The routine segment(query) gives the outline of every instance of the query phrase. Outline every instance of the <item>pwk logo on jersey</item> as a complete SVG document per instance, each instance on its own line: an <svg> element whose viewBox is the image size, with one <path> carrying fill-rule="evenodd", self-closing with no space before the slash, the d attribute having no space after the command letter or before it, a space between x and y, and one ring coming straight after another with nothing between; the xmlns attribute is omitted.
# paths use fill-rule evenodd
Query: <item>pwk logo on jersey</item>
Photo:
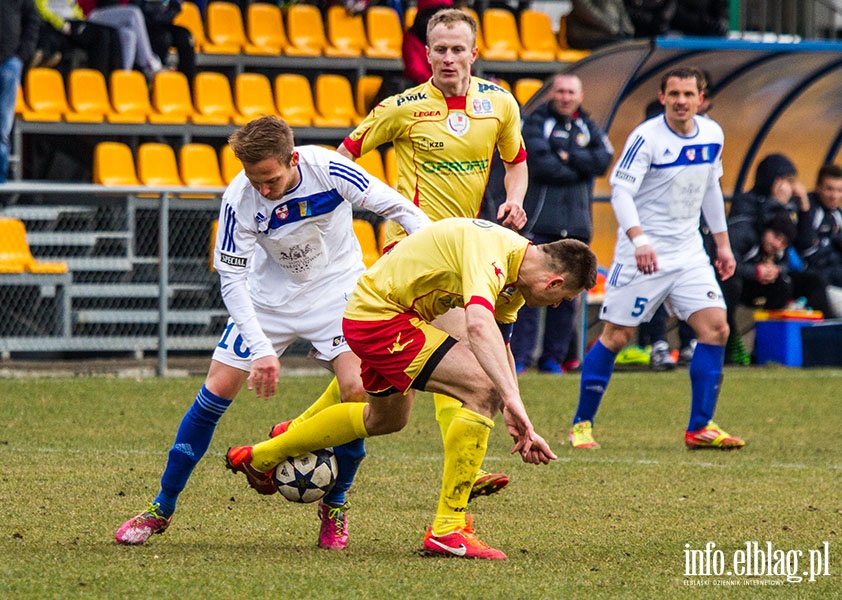
<svg viewBox="0 0 842 600"><path fill-rule="evenodd" d="M220 262L233 266L238 267L247 267L247 259L243 257L239 257L222 253L220 255Z"/></svg>
<svg viewBox="0 0 842 600"><path fill-rule="evenodd" d="M461 137L469 130L470 124L469 119L465 113L459 112L451 112L447 118L447 127L450 132L457 136Z"/></svg>
<svg viewBox="0 0 842 600"><path fill-rule="evenodd" d="M492 114L492 105L490 100L486 98L481 99L472 99L472 105L473 113L478 115L483 114Z"/></svg>
<svg viewBox="0 0 842 600"><path fill-rule="evenodd" d="M399 96L397 99L396 105L399 106L407 102L414 102L428 99L426 93L419 93L417 94L410 94Z"/></svg>
<svg viewBox="0 0 842 600"><path fill-rule="evenodd" d="M478 86L478 93L484 93L488 91L501 92L505 92L505 89L495 84L479 83Z"/></svg>
<svg viewBox="0 0 842 600"><path fill-rule="evenodd" d="M275 208L275 214L279 220L285 220L289 215L289 208L284 204Z"/></svg>

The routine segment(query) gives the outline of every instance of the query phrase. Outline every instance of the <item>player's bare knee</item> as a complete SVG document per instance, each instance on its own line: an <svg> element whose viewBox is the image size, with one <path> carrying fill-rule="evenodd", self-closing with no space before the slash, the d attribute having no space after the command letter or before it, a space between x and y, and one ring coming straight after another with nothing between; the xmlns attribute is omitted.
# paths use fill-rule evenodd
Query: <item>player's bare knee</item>
<svg viewBox="0 0 842 600"><path fill-rule="evenodd" d="M362 382L358 380L344 386L340 387L340 398L342 403L353 402L365 402L368 400L368 396L363 386Z"/></svg>

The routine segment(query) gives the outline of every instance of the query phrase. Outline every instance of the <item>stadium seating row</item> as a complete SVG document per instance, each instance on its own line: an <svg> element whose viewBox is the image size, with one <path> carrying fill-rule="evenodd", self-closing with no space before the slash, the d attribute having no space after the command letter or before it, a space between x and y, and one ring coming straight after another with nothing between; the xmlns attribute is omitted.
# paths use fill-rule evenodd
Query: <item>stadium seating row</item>
<svg viewBox="0 0 842 600"><path fill-rule="evenodd" d="M66 89L61 73L51 68L34 68L27 72L23 91L18 93L16 112L26 121L71 122L152 123L215 125L244 124L258 116L270 114L281 116L293 127L331 127L346 128L359 124L382 84L381 76L367 75L360 78L354 92L349 80L340 74L321 74L316 77L314 94L308 79L301 74L282 74L275 77L274 84L264 74L243 72L235 77L233 91L227 76L210 70L196 74L192 98L189 84L184 74L176 71L162 71L155 76L150 94L144 76L138 71L113 71L108 87L101 72L90 69L76 69L70 72ZM515 96L526 101L543 83L536 79L522 79L515 83Z"/></svg>
<svg viewBox="0 0 842 600"><path fill-rule="evenodd" d="M6 274L11 273L34 273L38 274L49 273L68 273L68 265L63 262L50 262L36 260L32 254L26 236L25 225L20 219L0 217L0 273Z"/></svg>
<svg viewBox="0 0 842 600"><path fill-rule="evenodd" d="M223 146L218 154L212 146L202 143L189 143L182 146L177 157L171 145L154 142L143 143L138 148L136 160L129 145L121 142L108 141L97 144L94 151L93 182L109 186L134 186L143 185L157 187L182 186L193 187L222 187L231 182L243 167L228 145ZM376 148L356 161L372 175L388 183L386 172L396 173L394 150L388 149L385 159ZM384 161L392 163L387 170Z"/></svg>
<svg viewBox="0 0 842 600"><path fill-rule="evenodd" d="M363 14L351 15L341 4L329 7L324 18L317 7L309 4L292 4L284 14L276 5L257 3L249 5L244 18L237 4L216 1L209 4L204 23L196 5L186 1L175 23L191 30L199 52L214 54L238 54L345 57L400 58L403 32L411 24L415 14L414 10L407 11L403 25L394 9L384 6L371 6ZM481 58L488 60L562 61L574 62L588 55L587 51L571 50L566 41L564 16L560 21L558 34L554 33L550 18L546 13L529 9L521 11L518 19L508 10L491 8L484 11L481 18L471 9L464 9L476 19L479 26L477 42Z"/></svg>

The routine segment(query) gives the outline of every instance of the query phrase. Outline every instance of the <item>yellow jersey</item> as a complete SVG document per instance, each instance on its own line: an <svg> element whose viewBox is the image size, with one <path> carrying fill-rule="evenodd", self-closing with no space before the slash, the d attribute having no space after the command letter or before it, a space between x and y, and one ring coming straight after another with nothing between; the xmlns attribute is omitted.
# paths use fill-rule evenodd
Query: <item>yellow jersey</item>
<svg viewBox="0 0 842 600"><path fill-rule="evenodd" d="M411 200L434 221L450 217L477 217L488 179L491 160L496 146L503 161L516 164L527 159L522 137L519 106L513 96L500 86L473 76L466 96L446 97L430 81L388 98L374 108L359 126L342 143L354 157L358 157L390 141L395 149L398 172L398 192ZM390 243L406 234L397 224L390 222L386 239Z"/></svg>
<svg viewBox="0 0 842 600"><path fill-rule="evenodd" d="M387 320L396 313L415 312L428 322L456 307L464 307L470 304L481 304L493 312L497 322L506 324L514 322L525 299L515 287L520 267L530 242L517 233L490 222L478 219L451 218L442 220L414 233L396 245L361 276L345 310L345 318L363 321Z"/></svg>

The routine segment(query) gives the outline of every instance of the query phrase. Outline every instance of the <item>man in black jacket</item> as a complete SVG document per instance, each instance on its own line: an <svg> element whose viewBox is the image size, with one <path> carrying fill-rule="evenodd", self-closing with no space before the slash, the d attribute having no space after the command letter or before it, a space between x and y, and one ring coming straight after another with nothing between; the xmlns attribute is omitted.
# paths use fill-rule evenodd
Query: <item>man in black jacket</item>
<svg viewBox="0 0 842 600"><path fill-rule="evenodd" d="M809 225L809 233L803 244L802 254L807 270L821 272L830 285L842 287L842 207L842 167L834 164L826 164L819 169L815 191L809 194L810 208L801 220Z"/></svg>
<svg viewBox="0 0 842 600"><path fill-rule="evenodd" d="M591 197L593 178L606 172L613 155L613 149L604 132L581 108L583 94L582 81L576 75L560 74L554 79L549 101L535 110L525 121L523 130L530 180L524 203L528 221L521 233L538 245L569 237L589 244L592 236ZM576 300L562 302L557 308L547 307L546 314L543 349L538 365L540 371L560 374L573 336L573 325L576 309ZM519 313L512 337L511 346L519 372L525 372L531 364L537 336L539 311L525 306Z"/></svg>
<svg viewBox="0 0 842 600"><path fill-rule="evenodd" d="M23 67L32 57L35 50L40 22L33 0L1 0L0 5L0 183L4 183L7 177L11 130L13 125L17 89L20 83Z"/></svg>

